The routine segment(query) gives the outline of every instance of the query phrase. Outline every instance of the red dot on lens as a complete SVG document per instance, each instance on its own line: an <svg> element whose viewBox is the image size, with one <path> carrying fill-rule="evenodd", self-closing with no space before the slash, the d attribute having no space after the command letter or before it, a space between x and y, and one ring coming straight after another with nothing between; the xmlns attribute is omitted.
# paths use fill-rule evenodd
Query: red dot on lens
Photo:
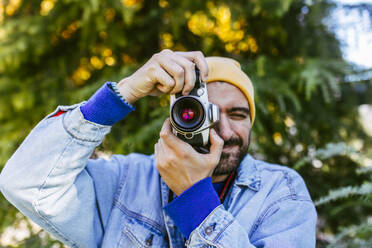
<svg viewBox="0 0 372 248"><path fill-rule="evenodd" d="M195 113L192 109L188 108L184 109L182 111L182 119L185 121L189 121L193 119L195 115Z"/></svg>

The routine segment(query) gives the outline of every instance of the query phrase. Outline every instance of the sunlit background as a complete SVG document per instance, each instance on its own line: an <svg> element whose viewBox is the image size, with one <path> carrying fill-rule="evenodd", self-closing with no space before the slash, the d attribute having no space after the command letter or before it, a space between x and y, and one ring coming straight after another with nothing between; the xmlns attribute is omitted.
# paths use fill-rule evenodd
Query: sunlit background
<svg viewBox="0 0 372 248"><path fill-rule="evenodd" d="M353 6L365 3L372 3L371 0L360 1L356 0L339 0L335 1L338 5L333 11L329 25L334 28L338 38L342 41L342 49L345 59L363 68L372 68L372 62L371 55L372 53L372 43L371 20L367 9L346 9L342 6L346 4Z"/></svg>
<svg viewBox="0 0 372 248"><path fill-rule="evenodd" d="M303 0L198 1L91 0L87 1L69 0L0 0L0 169L35 124L58 105L67 105L88 99L104 81L117 81L133 72L154 53L166 48L174 50L201 50L207 55L217 55L233 57L239 61L254 83L256 92L257 118L253 131L250 153L257 158L290 166L298 171L306 181L319 215L317 240L319 247L372 247L372 61L372 1L336 0L332 1ZM135 112L113 128L111 133L97 150L95 155L102 156L118 153L140 152L150 154L164 118L168 115L169 96L146 98L137 103ZM0 195L0 247L63 247L21 214Z"/></svg>

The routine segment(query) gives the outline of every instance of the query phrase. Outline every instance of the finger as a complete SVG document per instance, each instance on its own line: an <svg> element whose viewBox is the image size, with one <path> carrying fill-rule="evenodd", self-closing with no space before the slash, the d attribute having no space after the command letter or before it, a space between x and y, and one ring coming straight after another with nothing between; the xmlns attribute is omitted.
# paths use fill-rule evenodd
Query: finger
<svg viewBox="0 0 372 248"><path fill-rule="evenodd" d="M200 51L194 51L192 52L174 52L177 54L182 56L195 63L197 66L199 68L201 77L203 82L207 81L208 75L209 70L207 62L202 52Z"/></svg>
<svg viewBox="0 0 372 248"><path fill-rule="evenodd" d="M172 77L159 65L159 69L158 67L151 76L154 81L159 82L156 84L156 88L160 91L164 93L166 93L170 92L173 88L175 84L175 83Z"/></svg>
<svg viewBox="0 0 372 248"><path fill-rule="evenodd" d="M164 143L166 145L171 147L182 146L182 145L185 146L186 142L184 142L177 137L173 134L171 124L169 118L167 118L163 124L162 128L160 132L160 138Z"/></svg>
<svg viewBox="0 0 372 248"><path fill-rule="evenodd" d="M183 89L184 85L185 74L183 66L179 65L176 61L169 56L159 56L158 61L158 62L163 69L164 70L174 79L175 83L174 87L173 88L170 93L170 94L174 94L179 92Z"/></svg>
<svg viewBox="0 0 372 248"><path fill-rule="evenodd" d="M223 148L224 142L223 140L212 127L210 130L210 138L211 144L209 156L213 159L216 164L217 164L220 158Z"/></svg>
<svg viewBox="0 0 372 248"><path fill-rule="evenodd" d="M162 139L159 139L159 150L163 153L161 154L165 154L169 155L171 152L171 150L167 146Z"/></svg>
<svg viewBox="0 0 372 248"><path fill-rule="evenodd" d="M160 167L164 166L163 159L164 154L161 143L161 142L160 138L157 143L155 145L155 164L159 170L159 166Z"/></svg>
<svg viewBox="0 0 372 248"><path fill-rule="evenodd" d="M148 95L153 96L159 96L163 94L163 92L162 92L156 88L155 88L151 90Z"/></svg>
<svg viewBox="0 0 372 248"><path fill-rule="evenodd" d="M164 122L163 124L159 135L161 139L169 139L167 138L171 137L175 135L173 134L171 125L170 120L168 117Z"/></svg>
<svg viewBox="0 0 372 248"><path fill-rule="evenodd" d="M182 92L183 95L186 95L190 93L190 92L194 87L195 82L196 78L195 69L195 63L192 62L186 58L182 56L174 54L177 56L172 59L181 66L183 66L182 67L184 71L184 84Z"/></svg>
<svg viewBox="0 0 372 248"><path fill-rule="evenodd" d="M157 142L154 146L154 151L155 165L158 166L159 164L159 145Z"/></svg>

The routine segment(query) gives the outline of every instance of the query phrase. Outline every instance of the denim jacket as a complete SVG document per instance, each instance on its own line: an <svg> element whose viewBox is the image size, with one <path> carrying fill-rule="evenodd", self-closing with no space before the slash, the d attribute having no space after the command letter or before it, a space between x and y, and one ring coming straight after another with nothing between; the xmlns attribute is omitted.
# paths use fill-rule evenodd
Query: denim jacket
<svg viewBox="0 0 372 248"><path fill-rule="evenodd" d="M225 199L188 237L184 237L172 220L162 208L168 203L169 189L160 176L156 168L153 155L149 156L140 154L115 155L109 160L100 159L94 160L88 158L110 130L110 126L99 125L85 120L78 105L70 106L59 106L56 111L63 110L68 112L56 117L47 116L36 126L6 164L0 176L0 188L5 197L23 213L54 236L71 247L87 248L102 247L106 248L127 247L191 247L195 248L210 247L228 248L243 247L315 247L316 210L302 178L292 169L259 161L247 155L239 166L237 176Z"/></svg>

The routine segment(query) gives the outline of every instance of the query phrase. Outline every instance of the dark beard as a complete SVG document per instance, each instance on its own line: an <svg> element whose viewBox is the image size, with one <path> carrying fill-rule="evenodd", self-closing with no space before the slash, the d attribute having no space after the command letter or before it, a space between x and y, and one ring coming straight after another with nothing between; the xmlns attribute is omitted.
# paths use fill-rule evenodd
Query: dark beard
<svg viewBox="0 0 372 248"><path fill-rule="evenodd" d="M250 133L248 139L248 143L247 145L243 145L243 140L240 138L232 138L226 141L225 140L224 147L226 147L238 145L239 146L239 150L235 152L229 153L222 152L221 155L220 160L213 172L213 176L215 176L228 175L236 170L245 156L247 154L250 142Z"/></svg>

